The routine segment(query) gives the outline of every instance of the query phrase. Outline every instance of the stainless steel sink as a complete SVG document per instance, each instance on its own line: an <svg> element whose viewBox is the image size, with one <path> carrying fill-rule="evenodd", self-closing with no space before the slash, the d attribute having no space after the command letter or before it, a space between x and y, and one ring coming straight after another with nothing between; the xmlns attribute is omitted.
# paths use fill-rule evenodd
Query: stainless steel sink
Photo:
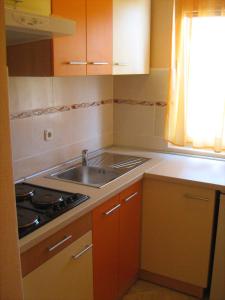
<svg viewBox="0 0 225 300"><path fill-rule="evenodd" d="M60 179L73 182L96 187L100 187L111 181L115 179L119 176L118 172L113 171L102 168L87 166L80 166L71 168L64 171L55 175L53 175L59 179Z"/></svg>
<svg viewBox="0 0 225 300"><path fill-rule="evenodd" d="M106 152L89 159L87 166L80 164L73 166L67 169L62 170L50 175L52 179L53 178L60 180L68 181L80 184L96 187L100 188L101 187L124 174L130 171L140 165L149 160L149 159L141 157L136 157L132 156L109 153Z"/></svg>

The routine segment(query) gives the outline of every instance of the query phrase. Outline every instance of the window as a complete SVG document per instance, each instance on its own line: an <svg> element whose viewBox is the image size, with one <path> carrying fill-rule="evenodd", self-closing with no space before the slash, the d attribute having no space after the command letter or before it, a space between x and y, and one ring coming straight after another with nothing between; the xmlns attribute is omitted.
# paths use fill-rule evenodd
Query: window
<svg viewBox="0 0 225 300"><path fill-rule="evenodd" d="M188 11L184 9L180 14L180 18L174 19L176 31L173 37L173 51L171 75L169 107L168 111L167 120L166 136L167 140L173 144L181 146L190 146L200 149L212 149L217 152L225 151L225 18L221 12L211 10L197 11ZM195 2L201 3L201 0Z"/></svg>

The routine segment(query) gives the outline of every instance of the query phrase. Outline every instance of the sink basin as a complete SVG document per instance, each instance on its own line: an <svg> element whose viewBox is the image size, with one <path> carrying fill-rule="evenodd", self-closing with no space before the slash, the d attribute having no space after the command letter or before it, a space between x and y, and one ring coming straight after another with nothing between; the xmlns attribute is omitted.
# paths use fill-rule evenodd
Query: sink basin
<svg viewBox="0 0 225 300"><path fill-rule="evenodd" d="M89 159L88 160L88 166L84 166L80 164L71 167L71 168L62 170L50 175L50 177L55 179L67 181L79 184L91 186L99 188L126 173L130 171L149 160L148 158L138 157L126 155L105 152Z"/></svg>
<svg viewBox="0 0 225 300"><path fill-rule="evenodd" d="M71 181L75 183L97 187L100 187L111 181L115 179L119 176L118 172L112 170L108 170L104 168L101 168L89 166L77 166L79 167L75 167L54 175L54 177L62 180Z"/></svg>

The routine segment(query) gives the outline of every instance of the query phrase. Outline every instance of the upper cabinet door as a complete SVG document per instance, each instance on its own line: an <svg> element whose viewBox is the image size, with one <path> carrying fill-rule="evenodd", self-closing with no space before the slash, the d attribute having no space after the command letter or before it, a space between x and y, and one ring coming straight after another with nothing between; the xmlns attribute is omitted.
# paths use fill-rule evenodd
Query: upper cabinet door
<svg viewBox="0 0 225 300"><path fill-rule="evenodd" d="M148 74L150 66L150 28L151 6L151 0L113 0L113 75L126 74Z"/></svg>
<svg viewBox="0 0 225 300"><path fill-rule="evenodd" d="M53 39L53 56L54 76L65 76L86 75L86 0L67 0L66 2L61 0L52 0L52 15L58 16L74 20L76 21L76 25L75 34L70 37L62 37Z"/></svg>
<svg viewBox="0 0 225 300"><path fill-rule="evenodd" d="M20 2L19 2L15 0L5 0L5 3L7 7L15 8L23 11L40 15L49 16L51 13L51 0L24 0Z"/></svg>
<svg viewBox="0 0 225 300"><path fill-rule="evenodd" d="M112 74L112 45L113 9L113 5L112 0L87 0L87 59L88 63L87 68L87 75L97 75Z"/></svg>

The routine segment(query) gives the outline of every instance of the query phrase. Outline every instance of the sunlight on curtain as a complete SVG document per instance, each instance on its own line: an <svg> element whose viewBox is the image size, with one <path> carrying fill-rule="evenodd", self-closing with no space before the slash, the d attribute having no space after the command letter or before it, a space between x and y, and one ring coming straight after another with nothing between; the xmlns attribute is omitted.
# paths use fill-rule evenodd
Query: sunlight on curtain
<svg viewBox="0 0 225 300"><path fill-rule="evenodd" d="M216 151L221 151L225 149L225 17L223 17L224 1L210 1L200 0L196 1L180 0L176 2L174 25L173 55L171 69L170 90L166 126L166 139L171 143L182 146L190 145L196 148L210 148Z"/></svg>

